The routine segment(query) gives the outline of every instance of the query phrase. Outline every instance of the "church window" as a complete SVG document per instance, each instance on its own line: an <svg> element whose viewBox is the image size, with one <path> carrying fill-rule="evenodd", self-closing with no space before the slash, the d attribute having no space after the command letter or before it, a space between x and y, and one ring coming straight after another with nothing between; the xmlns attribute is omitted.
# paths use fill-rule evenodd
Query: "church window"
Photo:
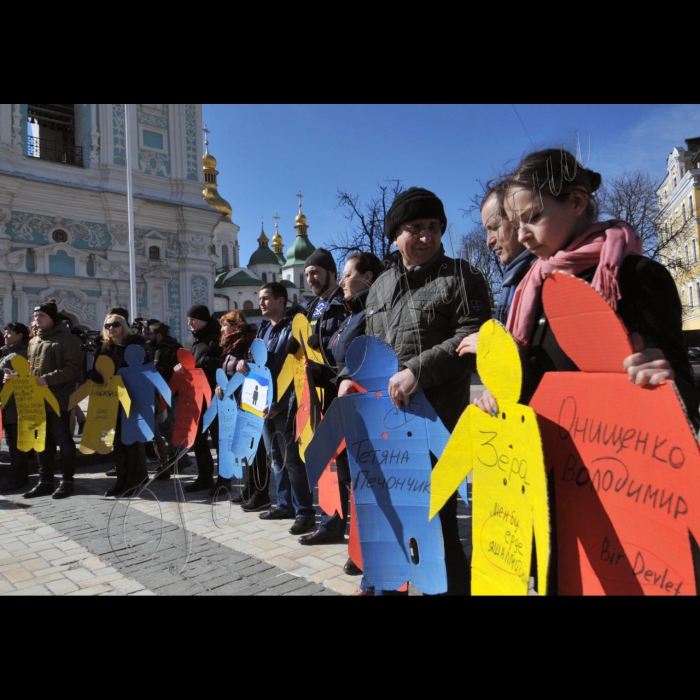
<svg viewBox="0 0 700 700"><path fill-rule="evenodd" d="M52 238L55 242L60 243L64 243L68 240L68 236L65 230L57 229L52 232Z"/></svg>
<svg viewBox="0 0 700 700"><path fill-rule="evenodd" d="M76 145L76 131L75 104L27 104L27 155L34 158L83 167L83 150L81 146Z"/></svg>
<svg viewBox="0 0 700 700"><path fill-rule="evenodd" d="M229 268L229 251L227 246L226 245L222 245L222 263L225 268Z"/></svg>
<svg viewBox="0 0 700 700"><path fill-rule="evenodd" d="M267 273L265 272L263 272L261 276L262 281L263 283L267 283Z"/></svg>
<svg viewBox="0 0 700 700"><path fill-rule="evenodd" d="M243 306L244 310L253 310L253 305L252 301L246 300L248 301L245 301Z"/></svg>
<svg viewBox="0 0 700 700"><path fill-rule="evenodd" d="M148 250L149 256L149 260L159 260L160 258L160 248L157 246L150 246Z"/></svg>

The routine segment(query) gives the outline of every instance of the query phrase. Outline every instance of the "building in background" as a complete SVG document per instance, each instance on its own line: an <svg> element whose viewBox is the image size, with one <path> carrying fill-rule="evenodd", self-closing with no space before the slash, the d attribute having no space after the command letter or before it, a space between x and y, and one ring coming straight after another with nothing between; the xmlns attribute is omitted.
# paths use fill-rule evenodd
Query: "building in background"
<svg viewBox="0 0 700 700"><path fill-rule="evenodd" d="M700 215L698 211L698 198L700 194L700 137L686 139L686 148L676 147L669 155L667 163L667 175L657 190L659 202L658 231L662 262L666 265L675 279L681 301L683 305L683 331L700 330Z"/></svg>
<svg viewBox="0 0 700 700"><path fill-rule="evenodd" d="M290 303L298 303L316 296L307 288L304 273L305 261L315 249L308 237L308 227L306 218L302 211L301 200L302 196L299 192L299 210L295 220L296 235L294 242L287 251L286 258L283 254L283 240L277 229L279 216L275 215L275 233L272 239L272 248L269 247L270 240L265 233L263 224L258 241L258 249L252 254L246 269L233 265L218 270L215 286L215 309L217 316L228 310L237 309L243 310L247 318L259 316L258 299L258 292L261 286L268 282L281 282L287 289Z"/></svg>
<svg viewBox="0 0 700 700"><path fill-rule="evenodd" d="M12 321L27 322L35 305L55 296L60 311L69 317L74 327L99 329L107 309L118 304L129 308L130 294L126 172L125 106L121 104L1 104L0 113L0 325ZM131 107L132 154L137 291L137 309L129 309L132 317L157 318L169 324L175 337L186 335L186 310L199 303L214 308L215 269L225 261L238 265L238 226L231 221L231 206L216 193L216 161L208 153L202 154L202 104L138 104Z"/></svg>

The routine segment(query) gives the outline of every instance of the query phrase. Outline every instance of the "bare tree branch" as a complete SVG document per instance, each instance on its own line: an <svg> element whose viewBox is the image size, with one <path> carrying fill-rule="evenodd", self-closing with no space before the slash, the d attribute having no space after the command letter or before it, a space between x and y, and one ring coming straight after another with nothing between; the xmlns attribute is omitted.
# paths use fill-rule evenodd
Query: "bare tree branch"
<svg viewBox="0 0 700 700"><path fill-rule="evenodd" d="M460 256L469 262L471 266L483 276L487 283L489 289L491 308L493 308L495 300L500 291L503 273L500 261L486 243L486 231L483 226L477 225L461 237Z"/></svg>
<svg viewBox="0 0 700 700"><path fill-rule="evenodd" d="M387 179L385 184L378 184L378 191L371 200L365 203L361 202L358 195L339 189L336 196L336 209L342 209L344 218L349 222L350 226L345 232L338 234L332 242L327 243L325 247L334 253L338 253L341 266L350 253L363 251L370 252L383 260L390 251L390 243L384 235L384 222L386 214L396 196L405 189L399 179Z"/></svg>

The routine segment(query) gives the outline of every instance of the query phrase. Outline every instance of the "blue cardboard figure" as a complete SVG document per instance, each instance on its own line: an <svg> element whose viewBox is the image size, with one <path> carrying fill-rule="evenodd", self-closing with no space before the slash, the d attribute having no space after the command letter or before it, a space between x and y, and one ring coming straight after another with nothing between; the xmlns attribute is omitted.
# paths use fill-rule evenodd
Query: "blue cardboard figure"
<svg viewBox="0 0 700 700"><path fill-rule="evenodd" d="M255 458L264 423L263 415L271 402L272 378L270 371L265 365L268 352L264 342L260 339L255 339L251 345L250 352L252 359L246 362L249 369L247 374L237 373L227 382L225 372L217 373L217 384L223 388L225 385L224 399L220 400L213 409L211 404L205 415L203 426L205 430L213 420L215 415L219 412L219 474L224 478L243 477L243 465L250 466ZM226 401L236 404L233 394L242 385L240 405L231 407ZM233 420L227 418L222 421L222 404L227 415L233 410L236 414Z"/></svg>
<svg viewBox="0 0 700 700"><path fill-rule="evenodd" d="M142 364L146 353L142 346L134 344L126 348L124 357L128 366L122 367L117 373L122 379L131 399L131 409L127 417L122 407L121 424L121 441L125 444L132 444L136 442L148 442L154 439L156 408L156 395L154 389L158 391L169 407L171 403L171 390L152 362Z"/></svg>
<svg viewBox="0 0 700 700"><path fill-rule="evenodd" d="M217 415L219 419L219 426L218 465L219 475L223 478L230 478L234 475L238 478L242 478L242 469L236 464L232 449L232 444L237 422L238 410L237 402L234 396L234 392L242 383L241 376L238 372L229 379L223 369L219 368L216 373L217 385L223 389L225 395L220 400L214 392L210 403L203 417L202 429L207 430Z"/></svg>
<svg viewBox="0 0 700 700"><path fill-rule="evenodd" d="M425 594L439 594L447 590L444 549L439 519L429 520L431 465L430 452L438 459L451 436L421 390L414 393L408 406L397 410L388 394L389 378L398 371L398 360L392 349L378 338L362 336L354 340L347 352L346 363L352 379L366 391L334 400L317 429L306 451L306 462L310 484L313 488L342 441L346 440L356 508L364 575L374 587L394 591L410 581Z"/></svg>

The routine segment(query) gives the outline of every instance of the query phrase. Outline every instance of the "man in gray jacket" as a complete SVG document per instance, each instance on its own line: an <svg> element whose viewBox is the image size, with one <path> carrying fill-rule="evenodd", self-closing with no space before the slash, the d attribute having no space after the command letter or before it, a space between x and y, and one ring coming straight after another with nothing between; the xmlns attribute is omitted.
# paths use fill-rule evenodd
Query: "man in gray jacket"
<svg viewBox="0 0 700 700"><path fill-rule="evenodd" d="M68 409L69 398L80 380L83 366L83 352L78 339L69 331L64 322L60 320L55 300L51 299L34 308L33 318L38 327L38 334L29 342L28 357L31 374L37 376L37 386L47 386L57 399L60 409L60 416L51 409L46 412L47 425L45 449L40 454L39 483L24 495L26 499L51 494L54 499L66 498L74 493L74 482L76 449L70 429L70 413ZM54 460L57 446L60 450L62 479L56 490L54 484Z"/></svg>
<svg viewBox="0 0 700 700"><path fill-rule="evenodd" d="M447 224L442 202L434 193L422 188L412 187L397 196L386 216L384 233L398 250L386 260L388 267L371 288L366 305L366 333L384 340L397 353L400 370L390 378L388 389L390 397L397 407L409 404L411 395L421 389L450 433L469 402L471 372L475 367L475 355L457 356L456 349L464 337L477 331L490 316L489 294L484 278L464 261L447 257L441 241ZM440 512L448 580L448 594L469 594L469 565L458 534L456 493ZM339 388L340 397L353 392L352 382L345 380Z"/></svg>

